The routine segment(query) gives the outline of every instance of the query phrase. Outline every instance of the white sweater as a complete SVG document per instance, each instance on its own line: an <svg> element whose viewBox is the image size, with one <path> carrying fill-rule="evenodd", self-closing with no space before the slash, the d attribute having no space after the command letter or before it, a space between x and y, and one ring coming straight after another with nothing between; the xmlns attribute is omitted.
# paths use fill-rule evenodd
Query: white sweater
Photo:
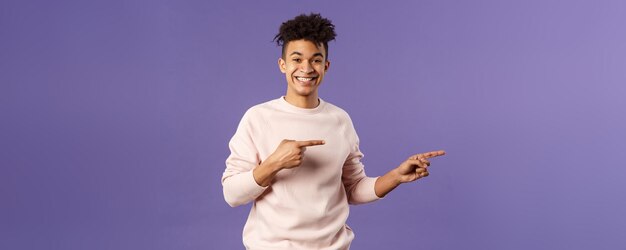
<svg viewBox="0 0 626 250"><path fill-rule="evenodd" d="M363 155L359 150L359 140L349 116L345 111L320 99L318 107L311 109L305 109L290 105L283 97L254 106L246 112L229 144L231 153L226 162L226 169L222 178L224 197L228 204L234 207L253 201L254 203L243 231L243 242L247 249L348 249L354 235L346 223L349 212L349 205L369 202L379 199L374 192L375 178L367 177L361 162ZM298 167L279 171L270 186L262 187L257 184L251 171L271 154L283 139L300 140L325 140L325 145L306 148L302 164Z"/></svg>

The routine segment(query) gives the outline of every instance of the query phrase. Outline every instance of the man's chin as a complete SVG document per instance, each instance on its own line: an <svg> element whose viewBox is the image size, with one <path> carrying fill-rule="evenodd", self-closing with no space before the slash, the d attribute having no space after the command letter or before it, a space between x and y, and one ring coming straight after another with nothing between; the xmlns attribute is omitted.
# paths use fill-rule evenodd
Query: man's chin
<svg viewBox="0 0 626 250"><path fill-rule="evenodd" d="M296 92L298 96L308 97L313 95L313 91L303 91L299 92Z"/></svg>
<svg viewBox="0 0 626 250"><path fill-rule="evenodd" d="M316 87L314 86L296 86L292 88L292 90L293 92L299 95L306 96L310 95L316 92Z"/></svg>

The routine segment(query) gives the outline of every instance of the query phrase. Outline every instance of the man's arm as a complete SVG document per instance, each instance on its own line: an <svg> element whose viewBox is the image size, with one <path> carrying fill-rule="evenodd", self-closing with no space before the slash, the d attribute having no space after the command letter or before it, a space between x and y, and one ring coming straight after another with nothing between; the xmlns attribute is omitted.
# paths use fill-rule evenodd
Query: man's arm
<svg viewBox="0 0 626 250"><path fill-rule="evenodd" d="M255 180L260 186L265 187L269 186L273 178L280 170L294 168L300 166L303 156L306 147L326 144L323 140L296 141L292 140L283 140L272 154L257 167L253 171L253 175Z"/></svg>
<svg viewBox="0 0 626 250"><path fill-rule="evenodd" d="M252 160L256 154L252 151L251 146L241 146L246 145L245 136L240 136L236 135L231 142L231 155L227 160L227 168L222 178L224 197L227 203L233 207L245 204L255 199L264 192L271 182L274 177L280 170L300 166L305 147L325 144L322 140L303 141L283 140L272 155L260 164L255 166Z"/></svg>
<svg viewBox="0 0 626 250"><path fill-rule="evenodd" d="M224 199L230 206L234 207L245 204L253 200L264 192L266 188L260 186L255 182L252 171L260 163L258 147L253 140L257 135L253 132L261 130L255 126L256 122L254 110L250 109L245 113L240 122L235 133L229 142L230 154L226 160L226 168L222 176L221 183L222 181Z"/></svg>
<svg viewBox="0 0 626 250"><path fill-rule="evenodd" d="M403 183L411 182L429 175L428 168L430 166L430 162L428 159L439 156L445 155L445 151L441 150L421 154L417 154L412 156L401 164L401 165L382 176L377 179L375 185L375 192L378 197L384 197L398 186Z"/></svg>

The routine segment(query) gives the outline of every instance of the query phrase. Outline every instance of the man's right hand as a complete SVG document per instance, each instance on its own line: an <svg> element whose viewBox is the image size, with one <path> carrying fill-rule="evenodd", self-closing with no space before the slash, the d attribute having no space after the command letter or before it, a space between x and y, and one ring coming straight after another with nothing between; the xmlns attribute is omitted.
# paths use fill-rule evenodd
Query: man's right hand
<svg viewBox="0 0 626 250"><path fill-rule="evenodd" d="M287 140L283 140L276 149L264 162L271 165L275 166L279 169L288 169L298 167L302 163L303 155L307 147L321 145L326 143L322 140L313 140L303 141Z"/></svg>
<svg viewBox="0 0 626 250"><path fill-rule="evenodd" d="M278 146L274 152L253 171L253 176L256 182L261 186L268 186L277 172L283 169L289 169L297 167L302 163L303 155L307 147L311 146L324 145L326 141L320 140L312 140L302 141L288 140L284 139Z"/></svg>

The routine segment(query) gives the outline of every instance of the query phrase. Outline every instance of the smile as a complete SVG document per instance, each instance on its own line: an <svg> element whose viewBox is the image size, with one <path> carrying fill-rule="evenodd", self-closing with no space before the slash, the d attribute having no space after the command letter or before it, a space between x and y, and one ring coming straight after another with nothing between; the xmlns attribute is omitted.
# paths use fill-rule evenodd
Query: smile
<svg viewBox="0 0 626 250"><path fill-rule="evenodd" d="M318 77L295 77L298 81L305 82L311 81L317 78Z"/></svg>

